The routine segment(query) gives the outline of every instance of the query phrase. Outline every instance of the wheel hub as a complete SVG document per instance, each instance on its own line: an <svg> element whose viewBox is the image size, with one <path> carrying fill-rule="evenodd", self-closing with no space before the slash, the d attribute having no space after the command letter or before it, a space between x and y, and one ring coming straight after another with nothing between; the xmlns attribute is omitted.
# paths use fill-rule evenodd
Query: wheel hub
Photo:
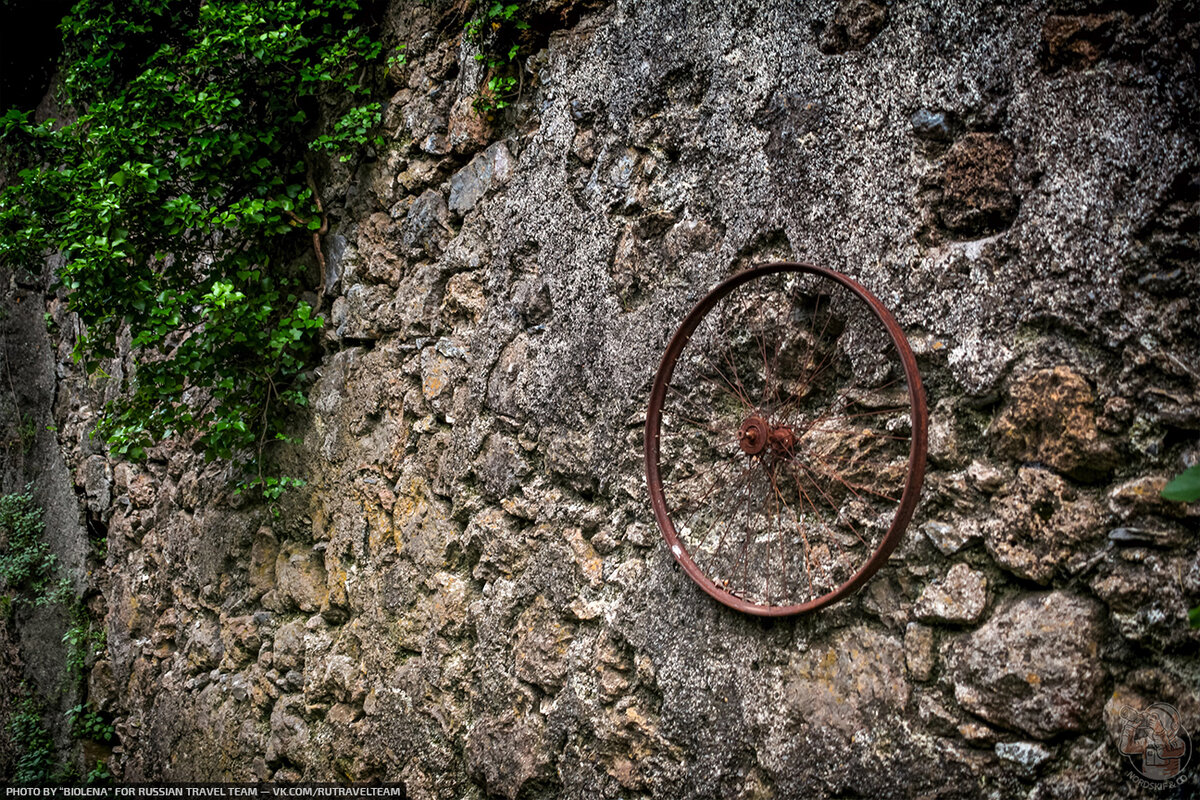
<svg viewBox="0 0 1200 800"><path fill-rule="evenodd" d="M766 448L769 440L770 430L765 420L758 416L751 416L742 423L738 435L739 446L748 455L758 455Z"/></svg>
<svg viewBox="0 0 1200 800"><path fill-rule="evenodd" d="M772 430L770 436L770 446L778 453L790 455L792 452L796 442L796 436L790 427L784 426L779 426Z"/></svg>
<svg viewBox="0 0 1200 800"><path fill-rule="evenodd" d="M789 426L772 426L762 416L752 415L745 420L739 428L738 441L740 448L748 455L759 455L769 447L777 453L790 454L796 442L796 436Z"/></svg>

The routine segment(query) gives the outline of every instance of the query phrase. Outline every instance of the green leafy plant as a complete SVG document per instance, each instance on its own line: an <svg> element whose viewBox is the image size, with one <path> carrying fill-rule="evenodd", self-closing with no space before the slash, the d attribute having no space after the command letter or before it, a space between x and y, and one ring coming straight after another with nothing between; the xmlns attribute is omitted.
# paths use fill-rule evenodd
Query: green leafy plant
<svg viewBox="0 0 1200 800"><path fill-rule="evenodd" d="M96 765L84 778L84 784L91 786L108 786L112 784L114 779L112 774L108 769L106 762L97 759Z"/></svg>
<svg viewBox="0 0 1200 800"><path fill-rule="evenodd" d="M1190 467L1167 483L1161 491L1161 495L1164 499L1175 502L1192 503L1200 500L1200 463ZM1200 628L1200 606L1190 608L1188 613L1189 625L1193 628Z"/></svg>
<svg viewBox="0 0 1200 800"><path fill-rule="evenodd" d="M86 606L77 599L71 578L63 574L56 557L43 537L44 529L43 513L27 487L25 493L0 495L0 535L8 543L0 555L0 584L6 591L0 598L0 610L8 617L18 605L60 606L66 610L71 621L62 640L67 646L65 669L68 679L80 679L90 662L102 654L106 646L106 630L91 618Z"/></svg>
<svg viewBox="0 0 1200 800"><path fill-rule="evenodd" d="M34 501L28 486L24 493L0 495L0 532L7 544L0 556L0 583L8 592L9 606L23 601L44 604L56 596L57 559L42 536L44 526L42 510Z"/></svg>
<svg viewBox="0 0 1200 800"><path fill-rule="evenodd" d="M492 112L509 106L518 96L520 88L519 79L521 67L521 34L530 29L530 24L523 18L521 4L485 1L478 3L474 14L465 25L464 34L467 41L474 43L477 48L474 58L486 66L485 86L476 96L474 106L477 113L488 115Z"/></svg>
<svg viewBox="0 0 1200 800"><path fill-rule="evenodd" d="M76 603L71 607L71 623L61 639L66 646L65 670L69 679L81 679L92 662L103 654L107 644L106 629L93 621L82 604Z"/></svg>
<svg viewBox="0 0 1200 800"><path fill-rule="evenodd" d="M92 618L86 605L76 597L72 581L63 571L44 537L43 513L28 487L24 493L0 495L0 539L6 543L0 554L0 584L6 591L0 595L0 616L11 617L20 606L58 606L66 612L69 624L61 640L66 645L62 676L66 682L81 682L88 668L103 654L106 647L106 629ZM25 696L10 719L10 737L21 754L13 780L17 783L41 783L64 780L73 777L57 769L53 744L42 723L42 706L26 687ZM114 729L96 710L79 704L66 712L74 738L108 742L113 739ZM94 770L89 775L99 781L105 780L105 766L100 773Z"/></svg>
<svg viewBox="0 0 1200 800"><path fill-rule="evenodd" d="M259 476L251 479L238 489L238 492L249 489L259 489L264 500L266 500L274 516L280 516L278 501L288 489L304 487L307 482L300 478L285 476Z"/></svg>
<svg viewBox="0 0 1200 800"><path fill-rule="evenodd" d="M323 268L320 237L328 227L315 176L314 152L347 158L371 141L380 111L363 79L382 54L382 45L371 36L357 0L270 0L182 3L165 0L80 0L64 20L63 100L77 112L76 119L35 124L28 114L11 110L0 119L0 140L13 177L0 198L0 257L11 264L32 263L46 250L63 251L66 262L57 275L85 329L74 351L91 374L102 374L99 362L115 355L127 330L138 365L117 400L108 405L98 427L116 454L138 460L153 445L172 436L192 436L206 456L261 463L264 449L285 429L288 413L303 403L308 368L319 355L323 321L303 292L302 254L310 248Z"/></svg>
<svg viewBox="0 0 1200 800"><path fill-rule="evenodd" d="M407 52L406 54L407 44L399 44L388 57L387 64L389 68L397 68L407 63Z"/></svg>
<svg viewBox="0 0 1200 800"><path fill-rule="evenodd" d="M313 149L335 152L345 150L347 143L362 145L371 140L369 133L378 126L381 116L381 104L376 102L352 108L334 123L332 133L318 136L310 145ZM352 159L352 153L343 153L340 157L341 162Z"/></svg>
<svg viewBox="0 0 1200 800"><path fill-rule="evenodd" d="M52 739L42 720L42 707L25 686L25 695L17 704L9 720L10 741L17 747L20 754L10 781L18 785L43 784L59 778Z"/></svg>
<svg viewBox="0 0 1200 800"><path fill-rule="evenodd" d="M27 452L31 451L36 444L37 430L36 422L31 414L25 413L21 415L21 419L18 428L18 435L21 441L23 449Z"/></svg>
<svg viewBox="0 0 1200 800"><path fill-rule="evenodd" d="M97 759L96 766L88 772L83 781L86 785L94 785L103 786L110 785L113 781L113 776L107 766L106 762Z"/></svg>
<svg viewBox="0 0 1200 800"><path fill-rule="evenodd" d="M83 739L106 743L111 742L115 735L115 729L98 711L88 704L78 704L67 711L66 715L72 736L77 739Z"/></svg>
<svg viewBox="0 0 1200 800"><path fill-rule="evenodd" d="M1192 503L1200 500L1200 463L1187 469L1166 484L1161 493L1162 498L1176 502Z"/></svg>

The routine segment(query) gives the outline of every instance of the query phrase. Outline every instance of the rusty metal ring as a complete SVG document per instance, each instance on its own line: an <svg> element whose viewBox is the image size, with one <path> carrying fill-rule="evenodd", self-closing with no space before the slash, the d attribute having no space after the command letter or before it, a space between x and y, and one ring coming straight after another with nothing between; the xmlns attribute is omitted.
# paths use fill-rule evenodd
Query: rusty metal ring
<svg viewBox="0 0 1200 800"><path fill-rule="evenodd" d="M654 516L671 553L687 575L709 595L729 607L757 616L785 616L811 611L841 600L863 585L882 566L901 541L917 505L926 465L928 414L916 360L899 324L882 303L853 278L811 264L780 262L753 267L720 282L688 313L668 344L653 381L647 413L644 444L645 471ZM881 358L906 406L873 410L892 384L872 385L851 370L871 358ZM808 590L780 588L772 595L770 566L777 557L782 567L782 583L788 583L788 564L804 564ZM698 501L687 519L675 520L708 483L700 483L709 450L728 468L724 474L713 468L709 481L717 499ZM708 350L688 346L703 325L708 345L725 343L728 368L715 365ZM708 318L719 305L723 314L759 322L723 331ZM879 530L878 542L863 536L851 517L860 513ZM762 368L738 375L739 358L745 364L756 346L762 351ZM686 463L663 464L664 438L671 439ZM763 578L748 575L738 586L737 568L748 574L757 562L767 565L766 591L760 589ZM873 468L886 477L895 474L897 492L870 482ZM728 534L742 537L740 553L722 557ZM857 339L885 343L881 356L871 356ZM809 318L809 331L800 330L792 317L802 313ZM813 567L828 571L826 587L813 578ZM664 417L684 419L672 431L664 430ZM756 379L761 385L762 403L747 389ZM678 382L695 381L695 386L671 384L678 371L685 374ZM684 412L696 413L689 402L700 408L701 419L691 421ZM788 351L799 353L806 342L810 351L803 360ZM711 518L715 520L701 535L694 532ZM785 303L787 318L773 330ZM795 372L790 385L781 362ZM857 472L837 466L842 456ZM677 488L665 489L664 470ZM788 478L795 480L795 489L780 488ZM890 514L890 524L868 516ZM668 490L679 496L669 510ZM767 339L776 335L772 360ZM861 546L841 528L852 529ZM790 282L811 289L786 289ZM845 389L833 380L851 381Z"/></svg>

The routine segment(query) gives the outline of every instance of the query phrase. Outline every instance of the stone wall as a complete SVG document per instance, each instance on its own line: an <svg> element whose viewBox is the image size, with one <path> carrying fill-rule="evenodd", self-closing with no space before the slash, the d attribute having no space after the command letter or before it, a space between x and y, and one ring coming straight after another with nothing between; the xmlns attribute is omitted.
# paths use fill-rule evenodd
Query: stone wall
<svg viewBox="0 0 1200 800"><path fill-rule="evenodd" d="M1200 675L1186 609L1200 603L1199 509L1159 500L1163 482L1200 457L1200 157L1195 2L672 2L537 0L538 41L515 105L489 122L470 111L481 74L454 9L395 3L386 20L389 43L407 43L408 62L392 70L385 123L391 144L371 162L329 166L319 180L332 214L325 292L328 349L284 469L309 481L274 514L232 493L235 474L180 445L158 448L144 465L114 461L88 436L106 388L81 381L69 359L71 318L51 299L57 334L56 434L91 529L107 531L107 560L89 578L105 608L109 650L90 675L89 697L118 720L112 771L125 780L400 779L411 797L1127 797L1141 794L1116 746L1122 706L1173 703L1193 736L1200 732ZM716 605L675 566L655 528L641 467L641 429L652 375L669 335L692 304L719 280L748 265L773 258L810 261L854 275L893 310L917 352L931 407L929 474L906 541L866 589L809 617L767 622Z"/></svg>

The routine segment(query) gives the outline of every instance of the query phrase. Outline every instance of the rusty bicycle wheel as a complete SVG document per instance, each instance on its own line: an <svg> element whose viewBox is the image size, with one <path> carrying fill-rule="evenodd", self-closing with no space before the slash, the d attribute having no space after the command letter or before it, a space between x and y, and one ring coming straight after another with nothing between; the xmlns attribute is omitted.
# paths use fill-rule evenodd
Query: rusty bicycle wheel
<svg viewBox="0 0 1200 800"><path fill-rule="evenodd" d="M814 610L845 597L869 579L896 549L914 512L923 479L926 450L927 412L916 361L898 323L882 304L856 281L842 274L808 264L774 263L748 269L720 283L689 312L668 344L652 386L645 428L645 470L655 518L672 554L684 570L706 593L730 607L755 615L782 616Z"/></svg>

